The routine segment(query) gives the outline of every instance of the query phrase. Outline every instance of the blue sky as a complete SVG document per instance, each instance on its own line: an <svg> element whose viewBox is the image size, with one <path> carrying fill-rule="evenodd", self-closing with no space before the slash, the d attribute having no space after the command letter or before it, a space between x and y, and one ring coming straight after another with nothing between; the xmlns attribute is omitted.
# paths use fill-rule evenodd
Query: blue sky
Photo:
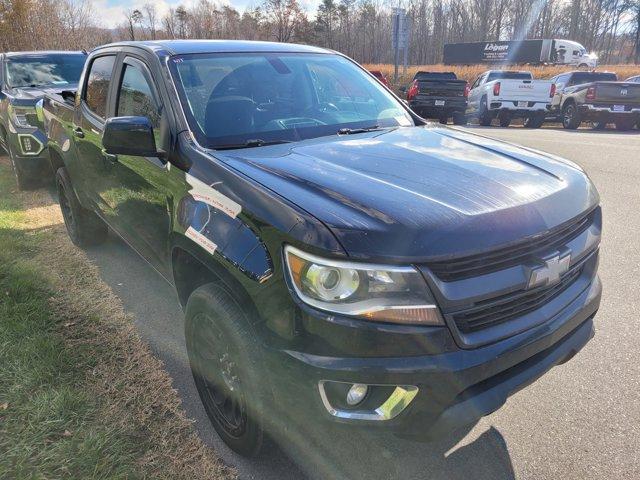
<svg viewBox="0 0 640 480"><path fill-rule="evenodd" d="M190 6L197 3L198 0L112 0L93 0L94 8L96 19L99 23L107 27L113 27L121 24L124 20L123 12L128 9L141 7L145 4L150 2L155 4L160 18L172 7L174 8L180 5ZM215 1L213 3L222 4L229 4L242 12L247 6L251 7L262 4L262 0L229 0ZM308 11L315 11L320 0L299 0L299 3Z"/></svg>

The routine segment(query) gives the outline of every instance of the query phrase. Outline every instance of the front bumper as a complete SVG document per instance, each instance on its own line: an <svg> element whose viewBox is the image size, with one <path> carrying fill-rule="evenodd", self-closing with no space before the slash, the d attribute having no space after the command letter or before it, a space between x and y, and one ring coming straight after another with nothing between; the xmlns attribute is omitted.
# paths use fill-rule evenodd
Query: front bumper
<svg viewBox="0 0 640 480"><path fill-rule="evenodd" d="M50 169L47 147L47 138L43 132L36 128L22 128L12 125L7 135L7 141L12 154L13 159L17 166L24 172L30 175L49 175Z"/></svg>
<svg viewBox="0 0 640 480"><path fill-rule="evenodd" d="M282 372L272 377L272 384L278 409L288 417L297 414L304 418L305 432L320 431L325 435L337 430L362 431L382 430L403 437L428 440L444 435L473 422L499 408L510 395L534 381L554 366L563 363L584 347L594 333L593 318L599 307L601 292L601 285L597 275L585 290L560 312L543 324L504 340L475 349L454 349L434 355L381 357L346 357L325 356L288 350L272 350L270 372ZM338 415L328 409L320 394L318 384L325 381L390 386L417 387L418 391L404 409L388 419L369 419L365 417Z"/></svg>

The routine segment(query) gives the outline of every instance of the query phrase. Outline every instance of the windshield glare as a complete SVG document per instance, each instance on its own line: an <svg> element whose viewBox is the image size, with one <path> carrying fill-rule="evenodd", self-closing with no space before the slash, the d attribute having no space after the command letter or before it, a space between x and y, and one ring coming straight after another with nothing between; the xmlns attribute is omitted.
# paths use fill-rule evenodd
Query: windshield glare
<svg viewBox="0 0 640 480"><path fill-rule="evenodd" d="M64 85L78 82L80 76L86 59L86 55L78 53L71 54L59 54L39 56L30 55L22 57L9 57L6 61L6 72L7 84L11 87L21 87L49 85Z"/></svg>
<svg viewBox="0 0 640 480"><path fill-rule="evenodd" d="M407 110L373 78L348 59L334 54L316 54L235 53L227 54L185 55L172 58L171 67L191 129L200 143L210 148L246 143L255 140L272 141L293 141L335 134L344 129L409 126L415 125Z"/></svg>

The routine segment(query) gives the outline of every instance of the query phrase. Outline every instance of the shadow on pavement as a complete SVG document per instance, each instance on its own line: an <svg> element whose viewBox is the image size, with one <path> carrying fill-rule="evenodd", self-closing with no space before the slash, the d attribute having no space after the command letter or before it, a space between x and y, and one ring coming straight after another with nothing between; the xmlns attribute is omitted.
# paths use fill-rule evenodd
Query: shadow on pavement
<svg viewBox="0 0 640 480"><path fill-rule="evenodd" d="M194 420L198 432L205 443L213 447L225 462L237 468L241 479L282 480L308 478L291 458L299 458L294 452L290 458L271 442L266 452L256 459L248 460L238 456L224 445L210 425L199 399L192 379L185 348L183 330L183 315L173 288L142 259L121 240L112 233L107 243L87 250L88 257L97 265L103 279L120 298L127 313L133 315L134 321L142 337L163 362L179 393L188 416ZM349 448L339 450L335 456L318 456L321 463L304 469L314 478L326 480L334 478L357 479L474 479L509 480L515 478L506 442L498 430L492 428L469 440L467 430L437 443L417 443L390 437L380 440L346 438ZM336 438L327 438L324 447L331 446ZM307 444L301 450L313 447Z"/></svg>

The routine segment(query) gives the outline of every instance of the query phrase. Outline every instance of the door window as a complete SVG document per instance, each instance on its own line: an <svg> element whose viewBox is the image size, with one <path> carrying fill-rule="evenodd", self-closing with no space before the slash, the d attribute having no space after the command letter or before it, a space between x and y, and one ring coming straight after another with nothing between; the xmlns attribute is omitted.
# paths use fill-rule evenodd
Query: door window
<svg viewBox="0 0 640 480"><path fill-rule="evenodd" d="M90 110L95 114L101 118L106 118L107 99L115 58L114 54L109 56L102 56L94 59L91 65L87 81L83 99Z"/></svg>
<svg viewBox="0 0 640 480"><path fill-rule="evenodd" d="M147 117L150 121L154 129L159 127L160 121L160 109L152 88L141 70L135 66L130 64L125 64L121 83L118 95L117 116L138 116Z"/></svg>

